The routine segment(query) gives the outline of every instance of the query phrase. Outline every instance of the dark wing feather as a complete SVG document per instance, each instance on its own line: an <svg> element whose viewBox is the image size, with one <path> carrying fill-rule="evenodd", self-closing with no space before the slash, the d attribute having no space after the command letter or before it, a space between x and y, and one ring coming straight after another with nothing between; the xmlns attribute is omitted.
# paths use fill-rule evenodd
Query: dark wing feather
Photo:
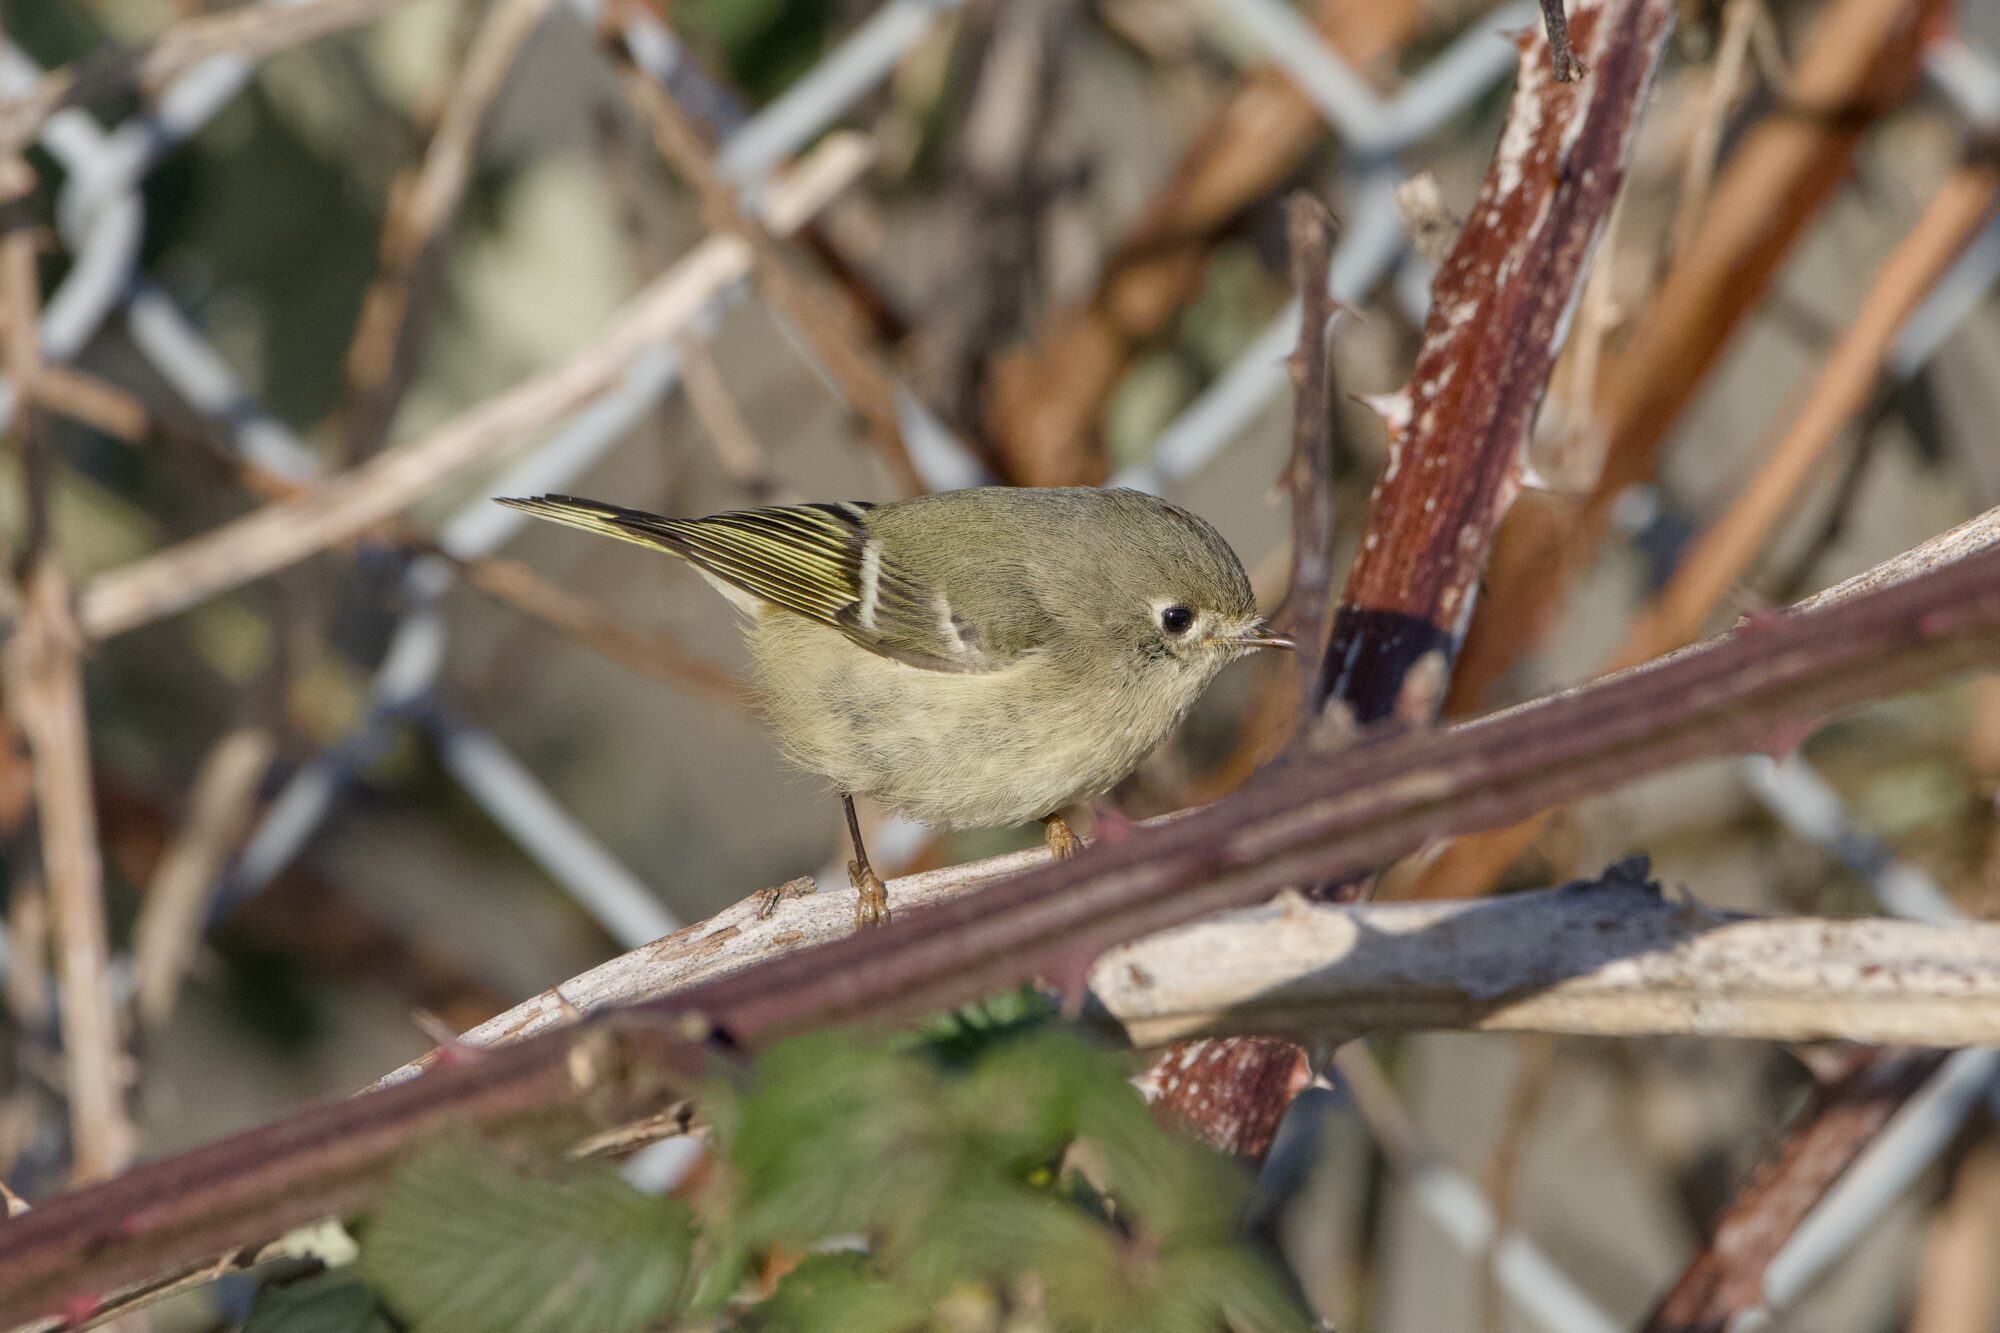
<svg viewBox="0 0 2000 1333"><path fill-rule="evenodd" d="M677 520L574 497L553 495L498 501L532 515L674 554L761 602L834 628L869 650L928 669L954 671L985 670L996 666L948 629L950 614L935 594L885 554L867 526L868 504L822 503L729 512L695 520Z"/></svg>

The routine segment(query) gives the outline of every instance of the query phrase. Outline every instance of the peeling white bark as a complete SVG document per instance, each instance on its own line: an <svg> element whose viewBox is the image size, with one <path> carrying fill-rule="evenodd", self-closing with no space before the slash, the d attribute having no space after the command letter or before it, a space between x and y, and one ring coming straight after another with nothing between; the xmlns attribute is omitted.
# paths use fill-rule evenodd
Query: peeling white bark
<svg viewBox="0 0 2000 1333"><path fill-rule="evenodd" d="M1785 1040L1828 1039L1945 1046L2000 1044L2000 922L1938 926L1882 919L1754 918L1727 915L1627 884L1567 888L1475 901L1318 906L1293 897L1177 929L1107 953L1093 967L1084 1017L1142 1048L1205 1035L1283 1035L1322 1045L1358 1035L1436 1029L1618 1036L1697 1035ZM465 1033L468 1046L503 1042L558 1025L577 1013L656 998L852 930L852 891L811 892L803 881L746 900L710 919L618 957ZM891 908L908 912L969 891L1045 858L1039 849L890 882ZM412 1063L382 1081L394 1082L418 1072Z"/></svg>

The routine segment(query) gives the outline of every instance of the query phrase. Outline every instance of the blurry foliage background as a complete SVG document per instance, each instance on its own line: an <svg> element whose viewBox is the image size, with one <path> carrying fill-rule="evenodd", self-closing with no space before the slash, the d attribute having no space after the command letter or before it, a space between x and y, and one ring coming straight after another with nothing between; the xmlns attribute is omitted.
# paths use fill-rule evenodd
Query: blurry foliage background
<svg viewBox="0 0 2000 1333"><path fill-rule="evenodd" d="M420 1006L459 1027L607 957L609 942L446 777L421 730L387 733L295 871L214 931L177 1016L138 1051L144 1149L159 1152L263 1121L294 1101L353 1089L432 1044L408 1018ZM991 359L1089 291L1099 264L1239 78L1244 41L1180 4L1052 3L1056 55L1024 191L1000 198L971 189L958 152L978 68L1004 6L979 0L940 19L887 86L849 117L883 152L866 186L827 215L824 231L914 329L895 357L926 400L967 429ZM345 350L374 264L390 181L422 151L425 110L483 6L418 0L382 23L267 60L250 88L147 178L145 265L266 406L333 460ZM701 233L692 196L662 167L588 35L560 10L533 40L482 136L473 186L443 246L416 379L389 438L404 440L572 351ZM754 721L638 676L463 587L450 596L451 656L439 705L488 726L684 921L841 855L833 801L781 765ZM329 556L101 647L87 682L117 938L209 744L246 721L275 727L280 777L348 732L395 617L403 552L375 544ZM1519 1152L1514 1214L1568 1273L1622 1319L1642 1312L1808 1085L1796 1062L1767 1048L1691 1042L1565 1043ZM1516 697L1587 676L1603 661L1675 544L1725 505L1891 247L1952 163L1960 129L1943 107L1922 101L1877 123L1847 184L1673 437L1662 471L1540 655L1508 683ZM1859 570L1999 501L2000 310L1990 298L1848 449L1866 451L1864 479L1836 516L1832 467L1762 562L1751 595L1791 596ZM1932 691L1830 727L1808 749L1866 825L1984 914L1997 902L1991 798L2000 774L2000 698L1988 682ZM1857 879L1772 823L1725 762L1655 779L1577 809L1522 876L1546 881L1644 846L1661 876L1723 906L1760 910L1865 910ZM250 508L207 423L181 406L111 320L79 363L142 396L160 427L140 448L59 421L58 540L73 573L103 570ZM1407 1204L1352 1118L1335 1116L1313 1201L1293 1230L1315 1292L1351 1328L1436 1331L1477 1324L1478 1271ZM838 399L757 300L731 305L708 341L716 366L786 493L813 498L886 498L893 490ZM1115 460L1132 460L1284 303L1282 224L1261 206L1223 241L1177 334L1131 366L1102 423ZM1620 228L1599 257L1628 316L1658 271L1712 45L1713 13L1693 2L1640 134ZM743 661L728 610L697 579L645 553L537 529L506 553L733 668ZM761 106L871 10L859 0L690 0L669 13L708 69ZM1401 1042L1391 1053L1404 1092L1433 1142L1477 1177L1502 1131L1518 1054L1510 1041L1446 1036ZM692 515L749 503L679 392L574 489L642 508ZM1254 568L1283 546L1287 515L1271 491L1288 443L1282 401L1175 496L1215 519ZM1884 1328L1908 1302L1929 1193L1881 1225L1797 1325L1834 1331ZM114 41L141 44L199 0L6 0L6 34L47 68ZM65 1159L46 1026L13 1030L13 1074L0 1114L0 1160L25 1194L53 1187ZM1254 681L1245 668L1126 794L1135 813L1167 807L1229 746ZM1339 387L1369 393L1402 383L1417 330L1387 289L1336 335ZM1461 214L1489 158L1504 100L1496 91L1404 160L1435 171ZM1382 457L1381 430L1360 407L1342 407L1340 507L1350 541ZM1481 5L1430 0L1424 36L1376 77L1418 69ZM1341 212L1346 184L1329 143L1300 178ZM1002 845L1000 835L951 839L926 855L959 860ZM1773 6L1787 43L1817 7L1798 0ZM1967 4L1968 33L1994 50L2000 18ZM0 518L19 521L12 479L0 487Z"/></svg>

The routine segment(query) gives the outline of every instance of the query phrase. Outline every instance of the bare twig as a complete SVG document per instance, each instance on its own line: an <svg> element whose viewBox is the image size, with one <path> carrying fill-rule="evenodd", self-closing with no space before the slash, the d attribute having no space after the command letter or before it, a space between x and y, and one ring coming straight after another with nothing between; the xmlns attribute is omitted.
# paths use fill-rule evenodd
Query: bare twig
<svg viewBox="0 0 2000 1333"><path fill-rule="evenodd" d="M2000 1251L2000 1147L1990 1136L1974 1145L1955 1169L1948 1197L1928 1228L1921 1274L1914 1283L1909 1333L1979 1333L2000 1323L2000 1273L1996 1273L1989 1257Z"/></svg>
<svg viewBox="0 0 2000 1333"><path fill-rule="evenodd" d="M1331 224L1320 202L1303 193L1290 199L1288 222L1293 278L1303 304L1299 342L1288 365L1294 386L1294 442L1286 476L1291 502L1292 532L1291 581L1275 619L1296 644L1301 716L1309 716L1315 705L1326 632L1330 593L1334 517L1331 442L1331 372L1327 342L1336 307L1327 286Z"/></svg>
<svg viewBox="0 0 2000 1333"><path fill-rule="evenodd" d="M47 897L38 875L31 870L10 887L6 915L9 953L5 982L8 1010L24 1032L40 1032L48 1030L50 1014L48 982L49 926Z"/></svg>
<svg viewBox="0 0 2000 1333"><path fill-rule="evenodd" d="M137 1013L142 1026L155 1031L165 1022L197 948L208 910L223 870L255 802L258 787L276 748L268 730L250 725L229 732L214 744L194 781L183 827L154 869L133 931Z"/></svg>
<svg viewBox="0 0 2000 1333"><path fill-rule="evenodd" d="M0 649L0 667L10 712L22 730L33 766L42 877L50 903L75 1175L84 1181L110 1175L128 1163L137 1145L125 1103L126 1061L110 984L102 873L91 784L89 745L83 695L81 643L69 609L69 586L48 542L47 487L38 413L24 401L17 424L28 517L14 632ZM35 382L42 363L37 328L39 297L29 206L36 178L19 155L0 158L0 212L6 216L0 246L0 345L7 373L16 385Z"/></svg>
<svg viewBox="0 0 2000 1333"><path fill-rule="evenodd" d="M186 19L172 27L148 50L136 54L110 49L43 77L30 95L0 105L0 152L11 153L25 148L49 117L66 106L90 98L136 88L152 93L209 58L230 55L252 60L375 20L405 5L410 0L267 0L225 13Z"/></svg>
<svg viewBox="0 0 2000 1333"><path fill-rule="evenodd" d="M702 426L724 471L758 503L785 503L784 489L772 470L769 455L730 392L703 341L689 337L677 344L682 368L682 385L689 403Z"/></svg>
<svg viewBox="0 0 2000 1333"><path fill-rule="evenodd" d="M128 443L142 443L152 425L144 404L132 393L71 367L44 363L37 367L34 379L23 386L23 392L45 411L71 418Z"/></svg>
<svg viewBox="0 0 2000 1333"><path fill-rule="evenodd" d="M926 489L905 448L894 383L843 305L822 283L791 263L763 225L743 208L732 185L723 178L699 129L671 95L633 60L621 41L615 43L625 93L672 168L696 189L704 222L717 233L736 239L747 249L763 298L804 336L819 362L866 426L870 439L903 489L913 493Z"/></svg>
<svg viewBox="0 0 2000 1333"><path fill-rule="evenodd" d="M1356 1036L1431 1030L1512 1031L1596 1036L1683 1035L1789 1040L1991 1042L2000 1029L2000 925L1938 926L1892 920L1762 919L1709 912L1609 876L1604 883L1467 902L1321 905L1294 898L1185 926L1109 951L1092 966L1083 1018L1139 1048L1200 1035L1285 1035L1329 1045ZM655 1000L846 934L853 903L847 893L794 893L784 885L584 973L463 1034L452 1050L510 1042L565 1024L576 1014ZM925 906L954 900L1045 857L1036 851L896 880ZM407 1079L440 1059L436 1052L387 1076L377 1087Z"/></svg>
<svg viewBox="0 0 2000 1333"><path fill-rule="evenodd" d="M424 326L417 312L435 247L457 211L471 175L480 131L520 54L549 11L553 0L502 0L492 8L456 74L421 164L392 187L376 273L366 293L346 359L347 399L340 415L345 457L350 465L369 455L386 436L414 368L413 357Z"/></svg>
<svg viewBox="0 0 2000 1333"><path fill-rule="evenodd" d="M1688 148L1672 235L1676 252L1685 252L1693 242L1707 207L1723 134L1739 92L1753 32L1762 9L1762 0L1726 0L1722 13L1722 33Z"/></svg>
<svg viewBox="0 0 2000 1333"><path fill-rule="evenodd" d="M1857 1155L1909 1097L1941 1067L1948 1053L1921 1050L1893 1058L1864 1060L1855 1072L1827 1086L1778 1151L1737 1194L1713 1229L1711 1238L1658 1305L1645 1325L1645 1333L1695 1333L1722 1329L1733 1312L1760 1304L1765 1271L1770 1261Z"/></svg>
<svg viewBox="0 0 2000 1333"><path fill-rule="evenodd" d="M1566 83L1585 76L1589 71L1582 61L1577 58L1572 48L1563 0L1540 0L1552 76L1558 83Z"/></svg>
<svg viewBox="0 0 2000 1333"><path fill-rule="evenodd" d="M82 592L79 619L87 636L103 639L176 612L361 534L475 463L490 464L503 447L549 424L617 384L631 364L650 348L680 332L712 298L750 273L751 253L738 238L710 237L641 294L607 332L561 365L467 410L434 431L327 481L302 497L272 504L232 523L94 580ZM867 161L868 149L853 137L835 136L824 143L772 192L772 221L778 231L790 230L851 182Z"/></svg>
<svg viewBox="0 0 2000 1333"><path fill-rule="evenodd" d="M603 606L552 583L517 561L484 558L460 562L459 567L474 587L568 635L617 662L708 699L747 713L753 707L751 693L739 678L697 655L668 633L635 631Z"/></svg>
<svg viewBox="0 0 2000 1333"><path fill-rule="evenodd" d="M23 588L24 612L5 650L4 673L9 707L20 719L34 761L42 861L51 910L76 1174L83 1180L110 1175L130 1160L136 1143L124 1103L127 1068L111 989L103 899L102 872L92 800L79 642L68 614L68 585L52 558L44 555L31 568Z"/></svg>
<svg viewBox="0 0 2000 1333"><path fill-rule="evenodd" d="M1108 471L1099 425L1103 409L1137 353L1169 331L1204 279L1210 254L1246 209L1286 185L1328 134L1316 105L1281 71L1266 66L1255 71L1199 135L1113 255L1089 300L1044 319L1045 332L1033 344L1004 353L989 370L985 425L1002 472L1021 485L1101 484ZM1411 38L1425 22L1426 6L1411 0L1381 0L1365 5L1323 0L1313 7L1315 25L1350 62L1365 66Z"/></svg>
<svg viewBox="0 0 2000 1333"><path fill-rule="evenodd" d="M138 1167L110 1182L48 1201L0 1231L0 1319L34 1317L67 1295L141 1278L366 1201L414 1138L451 1124L516 1123L524 1105L572 1108L582 1094L566 1073L591 1040L646 1041L692 1025L750 1051L803 1028L862 1020L889 1021L951 1005L1041 975L1074 980L1103 949L1266 896L1284 884L1359 873L1444 834L1511 817L1677 763L1755 743L1827 711L2000 657L2000 553L1987 551L1905 582L1739 632L1627 674L1450 730L1412 733L1330 757L1301 759L1224 801L891 923L774 959L610 1020L596 1019L468 1061L443 1064L421 1079Z"/></svg>
<svg viewBox="0 0 2000 1333"><path fill-rule="evenodd" d="M1883 364L1908 318L2000 205L2000 163L1987 158L1966 163L1942 186L1919 221L1881 265L1871 290L1807 392L1804 403L1729 508L1687 552L1670 582L1634 629L1614 665L1621 668L1692 641L1794 506L1801 490L1816 473L1828 449L1875 395Z"/></svg>
<svg viewBox="0 0 2000 1333"><path fill-rule="evenodd" d="M1490 1154L1483 1183L1494 1213L1494 1238L1484 1247L1479 1264L1482 1333L1505 1333L1500 1237L1513 1230L1522 1160L1529 1136L1555 1078L1557 1041L1548 1035L1535 1035L1515 1043L1517 1057L1512 1086L1496 1140Z"/></svg>
<svg viewBox="0 0 2000 1333"><path fill-rule="evenodd" d="M1796 1040L1919 1041L1936 1045L1990 1044L2000 1032L2000 925L1929 925L1892 920L1754 920L1710 912L1642 889L1608 883L1491 900L1335 908L1293 900L1188 926L1106 953L1092 972L1093 1003L1127 1042L1141 1048L1200 1034L1289 1035L1329 1045L1349 1037L1431 1029L1540 1032L1567 1035L1703 1035Z"/></svg>

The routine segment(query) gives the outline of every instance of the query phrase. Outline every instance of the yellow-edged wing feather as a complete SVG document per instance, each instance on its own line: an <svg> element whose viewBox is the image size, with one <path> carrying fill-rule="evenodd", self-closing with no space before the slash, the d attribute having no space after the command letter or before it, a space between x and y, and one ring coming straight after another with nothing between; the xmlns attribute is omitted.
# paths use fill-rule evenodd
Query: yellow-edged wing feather
<svg viewBox="0 0 2000 1333"><path fill-rule="evenodd" d="M575 497L550 495L527 499L501 499L499 503L542 518L676 555L718 580L762 602L840 630L865 648L930 669L959 671L984 669L989 664L971 659L961 643L940 635L940 603L933 593L886 557L865 525L870 506L858 502L809 504L729 512L695 520L678 520Z"/></svg>

